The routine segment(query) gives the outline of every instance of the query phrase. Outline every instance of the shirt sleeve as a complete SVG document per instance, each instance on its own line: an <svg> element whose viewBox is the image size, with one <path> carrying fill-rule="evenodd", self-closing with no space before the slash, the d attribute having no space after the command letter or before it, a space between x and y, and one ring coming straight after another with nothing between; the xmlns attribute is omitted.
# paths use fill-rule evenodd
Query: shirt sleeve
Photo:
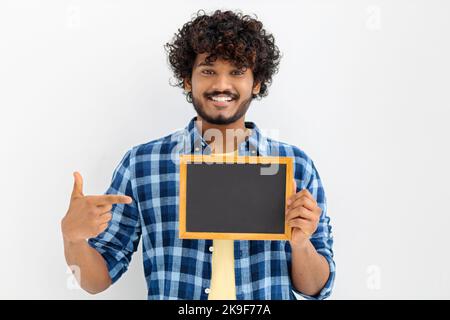
<svg viewBox="0 0 450 320"><path fill-rule="evenodd" d="M322 300L330 296L334 284L335 274L335 263L333 257L333 243L332 228L330 224L330 219L327 214L327 202L323 186L318 172L312 160L307 157L305 163L302 179L299 179L297 174L295 178L297 185L297 193L304 187L310 192L317 202L322 211L317 230L315 232L311 237L310 240L318 253L325 257L328 263L330 272L329 277L324 286L318 294L314 296L310 296L302 293L297 290L292 286L293 292L307 299L316 300Z"/></svg>
<svg viewBox="0 0 450 320"><path fill-rule="evenodd" d="M128 204L113 204L111 209L112 217L106 230L97 236L88 240L88 244L99 252L103 257L107 265L112 282L115 283L127 269L133 253L137 250L141 233L141 229L137 201L132 185L132 178L130 168L131 149L124 156L114 171L111 183L105 194L114 194L127 195L133 199L132 203Z"/></svg>

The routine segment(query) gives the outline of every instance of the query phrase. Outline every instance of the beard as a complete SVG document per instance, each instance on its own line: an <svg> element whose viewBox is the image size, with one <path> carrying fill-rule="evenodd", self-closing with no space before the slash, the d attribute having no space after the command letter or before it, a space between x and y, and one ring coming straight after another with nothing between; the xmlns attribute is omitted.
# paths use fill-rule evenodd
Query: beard
<svg viewBox="0 0 450 320"><path fill-rule="evenodd" d="M192 103L197 114L205 121L212 124L219 125L226 125L234 123L245 115L253 99L252 95L247 99L243 100L239 105L235 113L228 117L222 116L224 115L212 116L208 115L205 110L205 106L201 102L201 101L192 96Z"/></svg>

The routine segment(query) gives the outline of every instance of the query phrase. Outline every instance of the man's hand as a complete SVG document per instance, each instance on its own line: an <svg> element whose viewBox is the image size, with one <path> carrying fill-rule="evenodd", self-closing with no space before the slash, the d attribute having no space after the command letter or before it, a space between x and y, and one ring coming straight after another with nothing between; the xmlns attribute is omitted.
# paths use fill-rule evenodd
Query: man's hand
<svg viewBox="0 0 450 320"><path fill-rule="evenodd" d="M295 193L296 189L296 183L294 178L294 194L287 199L286 218L288 226L292 227L292 236L290 241L291 247L298 247L304 245L306 241L309 241L310 237L317 229L322 211L314 198L308 190L304 189L297 193Z"/></svg>
<svg viewBox="0 0 450 320"><path fill-rule="evenodd" d="M120 203L127 204L132 203L132 198L122 195L104 195L84 196L82 191L83 187L83 181L81 176L78 172L74 172L74 184L70 202L69 208L65 216L61 222L61 226L64 239L72 243L84 241L88 238L94 237L101 233L107 228L108 224L112 217L111 211L112 205Z"/></svg>

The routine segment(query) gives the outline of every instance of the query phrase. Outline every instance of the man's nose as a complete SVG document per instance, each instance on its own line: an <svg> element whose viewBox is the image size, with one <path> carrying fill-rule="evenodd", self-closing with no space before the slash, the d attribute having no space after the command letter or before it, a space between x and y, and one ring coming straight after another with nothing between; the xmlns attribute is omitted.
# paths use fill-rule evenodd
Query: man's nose
<svg viewBox="0 0 450 320"><path fill-rule="evenodd" d="M214 91L221 91L219 92L228 91L233 92L233 88L230 80L228 76L226 75L219 75L214 78L214 80L213 85L211 89Z"/></svg>

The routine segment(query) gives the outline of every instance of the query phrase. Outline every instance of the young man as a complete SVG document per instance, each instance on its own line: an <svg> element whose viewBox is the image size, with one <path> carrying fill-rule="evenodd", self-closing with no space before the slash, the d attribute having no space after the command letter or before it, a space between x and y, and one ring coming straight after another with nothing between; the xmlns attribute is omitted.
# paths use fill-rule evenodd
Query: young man
<svg viewBox="0 0 450 320"><path fill-rule="evenodd" d="M75 182L68 211L61 224L67 264L78 266L81 276L79 280L82 288L91 293L101 292L117 281L126 270L141 238L143 245L143 259L149 299L295 299L294 292L312 299L323 299L330 295L336 269L333 259L331 228L327 214L325 193L318 173L311 159L302 151L296 147L264 137L254 123L245 121L245 114L253 99L267 95L267 87L278 67L280 54L272 36L263 29L261 22L239 13L219 10L210 15L199 13L196 18L184 25L172 41L166 45L171 66L189 102L193 104L198 115L188 123L186 128L156 140L132 148L126 153L113 174L112 182L105 195L85 196L82 191L82 179L79 173L74 173ZM295 194L289 199L285 217L292 228L291 241L189 240L178 238L178 206L179 154L208 154L212 153L233 153L241 155L274 156L288 156L294 159Z"/></svg>

